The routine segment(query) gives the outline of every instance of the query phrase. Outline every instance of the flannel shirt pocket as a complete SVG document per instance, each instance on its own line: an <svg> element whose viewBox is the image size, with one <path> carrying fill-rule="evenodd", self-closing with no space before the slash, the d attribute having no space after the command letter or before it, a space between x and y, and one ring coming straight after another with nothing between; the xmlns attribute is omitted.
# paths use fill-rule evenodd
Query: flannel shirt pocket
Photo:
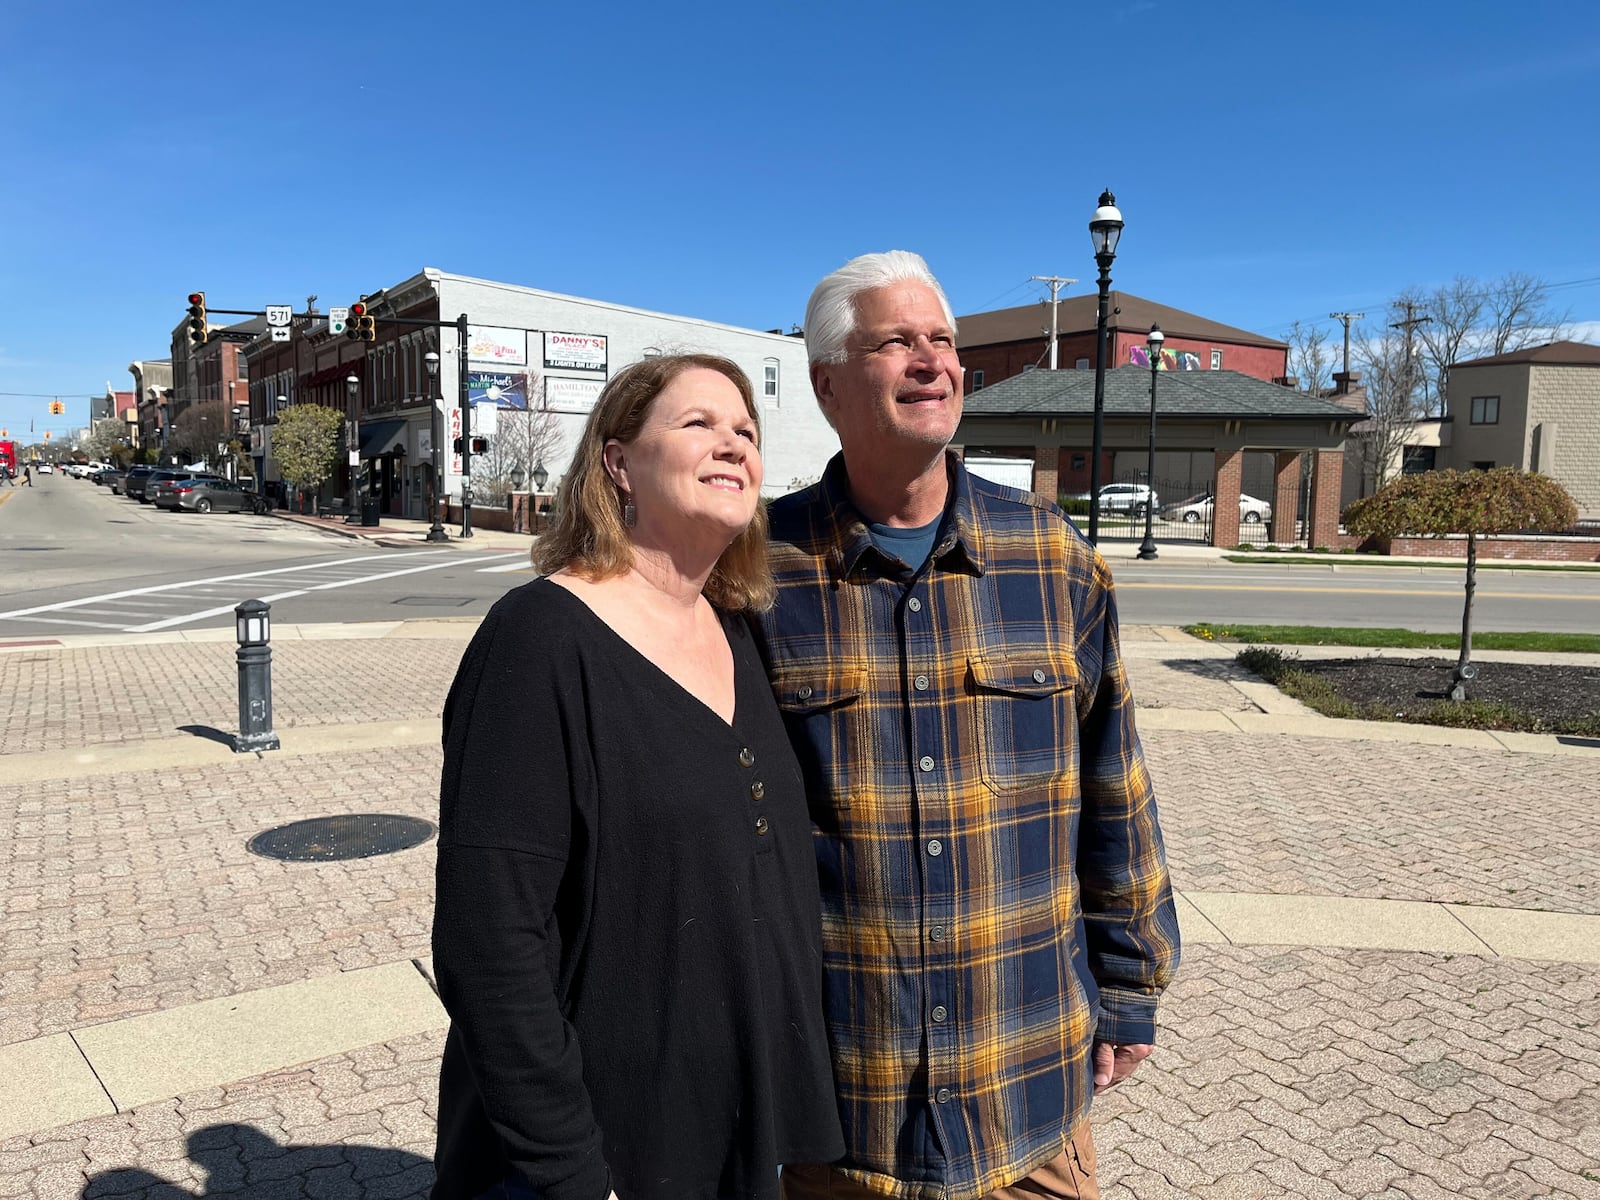
<svg viewBox="0 0 1600 1200"><path fill-rule="evenodd" d="M968 660L971 687L977 710L980 774L986 786L999 795L1013 795L1073 774L1077 717L1074 700L1077 678L1075 662L1069 657L1042 651L1035 654L972 657Z"/></svg>

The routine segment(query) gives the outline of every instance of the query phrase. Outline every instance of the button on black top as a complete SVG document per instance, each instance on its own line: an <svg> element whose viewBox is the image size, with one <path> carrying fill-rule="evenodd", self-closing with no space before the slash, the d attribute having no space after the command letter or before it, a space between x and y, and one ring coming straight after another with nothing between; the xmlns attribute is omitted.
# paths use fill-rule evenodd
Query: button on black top
<svg viewBox="0 0 1600 1200"><path fill-rule="evenodd" d="M758 835L765 835L769 830L770 826L766 817L758 817L755 823L755 830Z"/></svg>
<svg viewBox="0 0 1600 1200"><path fill-rule="evenodd" d="M765 787L763 781L757 780L751 785L751 793L752 799L759 801L765 796Z"/></svg>
<svg viewBox="0 0 1600 1200"><path fill-rule="evenodd" d="M748 768L753 766L755 762L755 757L750 749L747 747L742 749L739 754L739 761L741 765Z"/></svg>

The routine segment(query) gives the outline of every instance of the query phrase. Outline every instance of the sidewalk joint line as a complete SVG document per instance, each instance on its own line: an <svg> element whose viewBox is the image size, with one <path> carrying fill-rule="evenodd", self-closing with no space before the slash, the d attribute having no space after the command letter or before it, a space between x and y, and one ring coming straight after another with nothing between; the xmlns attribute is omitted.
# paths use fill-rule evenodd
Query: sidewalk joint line
<svg viewBox="0 0 1600 1200"><path fill-rule="evenodd" d="M98 1071L83 1049L78 1040L76 1030L67 1030L67 1035L93 1076L96 1082L111 1105L114 1113L120 1114L124 1111L118 1104L115 1098L106 1087Z"/></svg>
<svg viewBox="0 0 1600 1200"><path fill-rule="evenodd" d="M1497 949L1488 943L1458 916L1449 902L1435 901L1434 903L1440 907L1476 941L1485 947L1488 954L1498 959L1504 957Z"/></svg>

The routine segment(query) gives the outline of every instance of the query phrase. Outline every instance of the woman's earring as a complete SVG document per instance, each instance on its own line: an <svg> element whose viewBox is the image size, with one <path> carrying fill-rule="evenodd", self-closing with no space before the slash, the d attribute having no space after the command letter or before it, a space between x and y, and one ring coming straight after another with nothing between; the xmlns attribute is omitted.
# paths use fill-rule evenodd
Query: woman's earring
<svg viewBox="0 0 1600 1200"><path fill-rule="evenodd" d="M623 509L623 515L624 525L629 528L636 527L637 511L630 498L625 501Z"/></svg>

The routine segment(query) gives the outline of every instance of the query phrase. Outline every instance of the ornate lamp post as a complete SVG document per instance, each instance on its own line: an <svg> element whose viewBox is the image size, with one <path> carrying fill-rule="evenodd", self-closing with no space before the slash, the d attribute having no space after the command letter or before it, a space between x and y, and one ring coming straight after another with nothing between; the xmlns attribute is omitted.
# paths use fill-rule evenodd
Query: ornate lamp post
<svg viewBox="0 0 1600 1200"><path fill-rule="evenodd" d="M353 524L359 521L357 489L357 469L359 462L358 438L359 426L356 414L361 380L353 373L346 377L349 416L346 423L347 433L346 443L349 480L347 508L345 524Z"/></svg>
<svg viewBox="0 0 1600 1200"><path fill-rule="evenodd" d="M440 520L437 492L440 474L441 450L436 421L437 408L434 402L434 393L439 370L440 357L435 351L429 351L423 356L427 379L427 398L429 413L431 451L429 498L431 524L425 538L426 542L446 542L449 538Z"/></svg>
<svg viewBox="0 0 1600 1200"><path fill-rule="evenodd" d="M1104 414L1105 347L1111 277L1109 273L1124 224L1113 194L1109 189L1103 192L1089 224L1098 270L1097 338L1096 343L1089 525L1088 540L1097 545L1098 537Z"/></svg>
<svg viewBox="0 0 1600 1200"><path fill-rule="evenodd" d="M1153 538L1153 510L1156 497L1153 484L1156 440L1157 383L1161 350L1164 343L1164 335L1157 323L1153 323L1147 338L1151 370L1150 387L1150 404L1145 512L1145 530L1143 539L1137 553L1137 559L1152 560L1157 558L1157 548Z"/></svg>
<svg viewBox="0 0 1600 1200"><path fill-rule="evenodd" d="M520 492L527 477L524 469L519 465L515 465L510 469L509 478L511 489L507 496L506 505L507 509L514 512L515 508L514 501L515 494Z"/></svg>
<svg viewBox="0 0 1600 1200"><path fill-rule="evenodd" d="M542 493L548 478L548 473L540 458L535 464L532 474L532 480L537 493Z"/></svg>

